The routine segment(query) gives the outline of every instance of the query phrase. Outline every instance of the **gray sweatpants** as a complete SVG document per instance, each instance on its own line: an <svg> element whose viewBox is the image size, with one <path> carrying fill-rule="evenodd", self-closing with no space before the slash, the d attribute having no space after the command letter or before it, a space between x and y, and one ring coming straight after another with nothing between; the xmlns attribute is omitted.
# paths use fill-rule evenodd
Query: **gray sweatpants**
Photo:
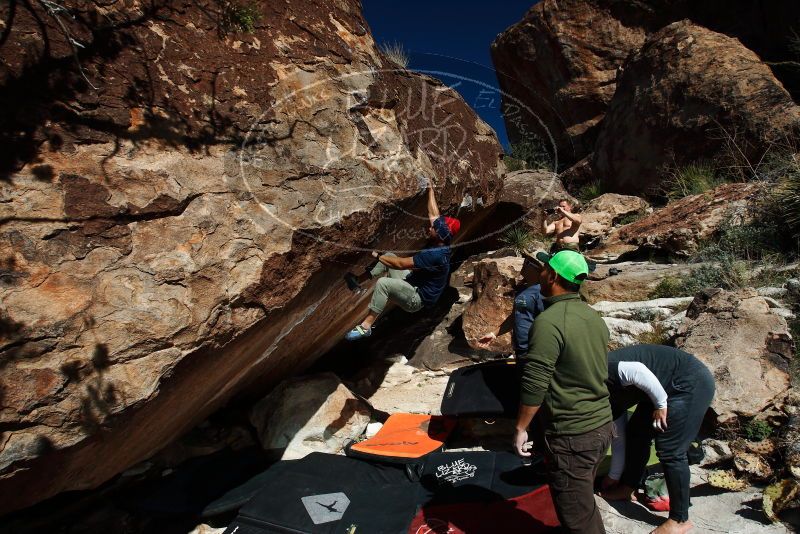
<svg viewBox="0 0 800 534"><path fill-rule="evenodd" d="M390 300L400 306L404 311L411 312L419 311L423 306L421 298L415 287L404 280L410 274L410 270L397 270L389 268L379 261L376 266L369 272L374 277L380 277L384 274L388 274L377 281L369 306L370 310L377 314L381 314ZM390 252L386 256L394 256Z"/></svg>

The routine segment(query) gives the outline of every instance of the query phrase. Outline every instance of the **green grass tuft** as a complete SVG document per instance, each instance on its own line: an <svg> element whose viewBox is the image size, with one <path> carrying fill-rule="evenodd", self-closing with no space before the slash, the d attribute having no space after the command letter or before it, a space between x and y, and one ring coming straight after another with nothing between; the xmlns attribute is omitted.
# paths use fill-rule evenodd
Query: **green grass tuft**
<svg viewBox="0 0 800 534"><path fill-rule="evenodd" d="M504 161L508 170L511 171L526 169L539 170L537 169L553 170L554 164L554 160L546 142L542 138L537 135L529 135L525 140L511 144L509 153L505 155Z"/></svg>
<svg viewBox="0 0 800 534"><path fill-rule="evenodd" d="M698 162L684 166L671 172L665 184L665 192L668 199L675 200L689 196L703 193L716 187L724 181L717 176L715 168L707 163Z"/></svg>
<svg viewBox="0 0 800 534"><path fill-rule="evenodd" d="M671 338L666 328L661 323L653 322L652 324L653 330L648 332L643 332L637 336L637 342L640 344L671 345Z"/></svg>
<svg viewBox="0 0 800 534"><path fill-rule="evenodd" d="M239 31L252 33L260 19L261 15L255 3L241 4L231 1L223 3L222 24L222 29L226 31Z"/></svg>
<svg viewBox="0 0 800 534"><path fill-rule="evenodd" d="M768 422L761 420L756 420L754 419L744 424L742 428L743 437L750 441L762 441L772 435L773 431L773 427Z"/></svg>
<svg viewBox="0 0 800 534"><path fill-rule="evenodd" d="M576 196L584 204L601 195L605 193L605 189L603 185L600 181L593 181L581 187Z"/></svg>

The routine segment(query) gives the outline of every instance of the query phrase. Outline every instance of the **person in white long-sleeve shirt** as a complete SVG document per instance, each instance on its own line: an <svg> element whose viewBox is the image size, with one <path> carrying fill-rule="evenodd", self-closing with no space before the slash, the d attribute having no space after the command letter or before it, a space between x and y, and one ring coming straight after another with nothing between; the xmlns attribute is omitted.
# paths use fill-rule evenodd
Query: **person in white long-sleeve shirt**
<svg viewBox="0 0 800 534"><path fill-rule="evenodd" d="M625 361L620 361L617 368L620 383L623 387L634 386L646 394L654 408L653 415L653 427L665 431L667 417L668 395L656 376L641 362ZM626 433L628 421L627 411L614 420L615 436L612 442L612 459L610 469L602 484L603 490L619 484L625 465Z"/></svg>
<svg viewBox="0 0 800 534"><path fill-rule="evenodd" d="M714 379L707 367L691 354L663 345L639 345L610 352L608 356L608 386L613 416L618 423L617 428L618 437L612 444L612 468L601 495L608 500L635 500L634 493L640 487L649 457L651 443L655 440L656 453L663 468L670 501L670 518L652 532L656 534L686 533L693 527L688 515L689 505L689 470L687 452L692 442L696 437L714 394ZM627 409L638 406L631 418L627 421ZM619 483L609 488L616 479Z"/></svg>

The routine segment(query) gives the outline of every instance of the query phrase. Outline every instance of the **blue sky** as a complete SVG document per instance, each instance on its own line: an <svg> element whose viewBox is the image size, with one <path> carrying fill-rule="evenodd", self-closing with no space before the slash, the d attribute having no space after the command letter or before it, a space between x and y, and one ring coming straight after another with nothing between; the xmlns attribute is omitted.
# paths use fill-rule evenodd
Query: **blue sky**
<svg viewBox="0 0 800 534"><path fill-rule="evenodd" d="M500 100L489 50L489 46L497 34L519 21L536 0L495 0L491 2L476 0L407 0L400 2L385 0L363 0L364 13L377 43L401 43L410 54L410 70L428 72L458 90L466 100L497 133L503 145L508 145L500 108Z"/></svg>

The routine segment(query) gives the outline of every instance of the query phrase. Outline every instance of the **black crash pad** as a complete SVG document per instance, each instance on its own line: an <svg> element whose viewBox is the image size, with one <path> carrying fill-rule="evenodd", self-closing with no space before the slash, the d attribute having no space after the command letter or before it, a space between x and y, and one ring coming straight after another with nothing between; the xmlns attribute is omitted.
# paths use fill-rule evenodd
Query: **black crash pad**
<svg viewBox="0 0 800 534"><path fill-rule="evenodd" d="M516 360L503 360L483 363L457 369L450 376L441 405L441 415L446 416L500 416L515 417L518 411L520 382L518 366Z"/></svg>

